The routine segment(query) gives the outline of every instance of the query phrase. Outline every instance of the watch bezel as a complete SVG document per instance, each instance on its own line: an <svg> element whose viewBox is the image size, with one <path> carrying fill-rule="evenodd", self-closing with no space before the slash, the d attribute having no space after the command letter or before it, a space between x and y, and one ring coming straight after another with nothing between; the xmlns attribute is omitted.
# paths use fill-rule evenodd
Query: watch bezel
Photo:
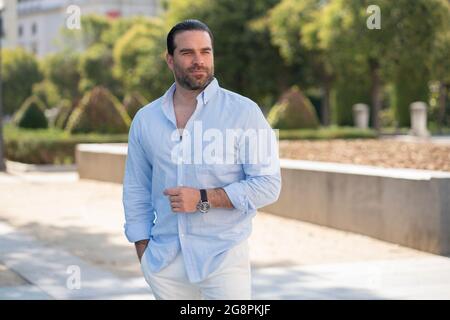
<svg viewBox="0 0 450 320"><path fill-rule="evenodd" d="M197 208L200 212L205 213L209 211L210 207L210 203L208 202L202 202L200 201L197 206Z"/></svg>

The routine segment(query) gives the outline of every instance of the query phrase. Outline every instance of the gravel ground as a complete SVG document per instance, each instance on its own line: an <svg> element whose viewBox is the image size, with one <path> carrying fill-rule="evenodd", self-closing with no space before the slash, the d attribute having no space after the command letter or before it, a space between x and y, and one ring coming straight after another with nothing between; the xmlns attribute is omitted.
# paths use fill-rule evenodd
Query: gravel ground
<svg viewBox="0 0 450 320"><path fill-rule="evenodd" d="M286 141L280 141L280 157L286 158L315 161L333 162L354 164L369 165L391 168L405 168L446 171L450 171L450 145L421 142L405 142L389 140L361 139L353 140L336 140L316 141L308 140Z"/></svg>

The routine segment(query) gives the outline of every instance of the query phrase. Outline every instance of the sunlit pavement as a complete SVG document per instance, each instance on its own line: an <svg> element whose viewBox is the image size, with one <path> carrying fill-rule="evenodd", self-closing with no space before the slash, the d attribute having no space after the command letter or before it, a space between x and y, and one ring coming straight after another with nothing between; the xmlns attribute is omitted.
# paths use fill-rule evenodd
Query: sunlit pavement
<svg viewBox="0 0 450 320"><path fill-rule="evenodd" d="M276 263L272 266L268 263L253 264L253 299L260 299L450 299L450 258L423 253L411 254L407 253L383 259L372 259L368 260L301 265ZM2 284L0 271L0 299L153 299L153 296L143 277L136 273L119 275L100 263L93 263L92 258L87 259L81 255L72 253L72 246L77 247L76 243L69 246L61 245L65 238L51 243L38 239L29 233L12 226L2 214L7 211L13 214L19 212L27 199L19 199L9 203L9 207L0 208L0 217L4 222L0 222L0 264L4 265L9 273L13 273L22 280L6 285ZM61 183L77 183L77 178L75 174L25 174L9 175L3 174L0 178L0 185L4 185L0 197L6 198L7 186L13 184L57 186ZM103 209L98 204L92 203L92 210L98 212L88 212L87 216L95 214L101 215ZM86 204L80 202L80 208L69 208L75 212L84 212ZM132 260L136 263L132 253L123 260ZM344 252L342 246L335 248ZM42 192L46 192L46 188L41 188ZM79 238L70 238L72 242ZM40 210L35 210L35 216Z"/></svg>

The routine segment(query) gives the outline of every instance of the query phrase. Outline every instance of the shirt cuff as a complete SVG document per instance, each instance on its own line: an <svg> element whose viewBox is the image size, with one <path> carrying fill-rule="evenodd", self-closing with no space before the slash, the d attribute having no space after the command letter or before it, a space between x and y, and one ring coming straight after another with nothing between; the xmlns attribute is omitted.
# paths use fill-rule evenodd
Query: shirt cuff
<svg viewBox="0 0 450 320"><path fill-rule="evenodd" d="M234 207L239 210L245 213L247 213L248 209L248 200L247 196L243 187L239 182L235 182L228 185L224 187L223 188Z"/></svg>
<svg viewBox="0 0 450 320"><path fill-rule="evenodd" d="M141 222L137 223L134 223L130 224L130 223L125 224L125 234L128 240L128 241L133 243L142 240L150 239L150 232L152 225L150 222Z"/></svg>

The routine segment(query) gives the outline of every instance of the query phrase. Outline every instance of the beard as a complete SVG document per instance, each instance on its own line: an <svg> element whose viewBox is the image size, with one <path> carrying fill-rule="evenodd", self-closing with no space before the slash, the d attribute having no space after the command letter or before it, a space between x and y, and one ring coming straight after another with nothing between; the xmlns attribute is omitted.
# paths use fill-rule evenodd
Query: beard
<svg viewBox="0 0 450 320"><path fill-rule="evenodd" d="M184 69L176 63L174 63L174 74L177 81L183 88L190 90L202 90L213 80L214 76L214 67L209 68L196 66ZM196 71L201 71L204 73L200 76L191 73Z"/></svg>

